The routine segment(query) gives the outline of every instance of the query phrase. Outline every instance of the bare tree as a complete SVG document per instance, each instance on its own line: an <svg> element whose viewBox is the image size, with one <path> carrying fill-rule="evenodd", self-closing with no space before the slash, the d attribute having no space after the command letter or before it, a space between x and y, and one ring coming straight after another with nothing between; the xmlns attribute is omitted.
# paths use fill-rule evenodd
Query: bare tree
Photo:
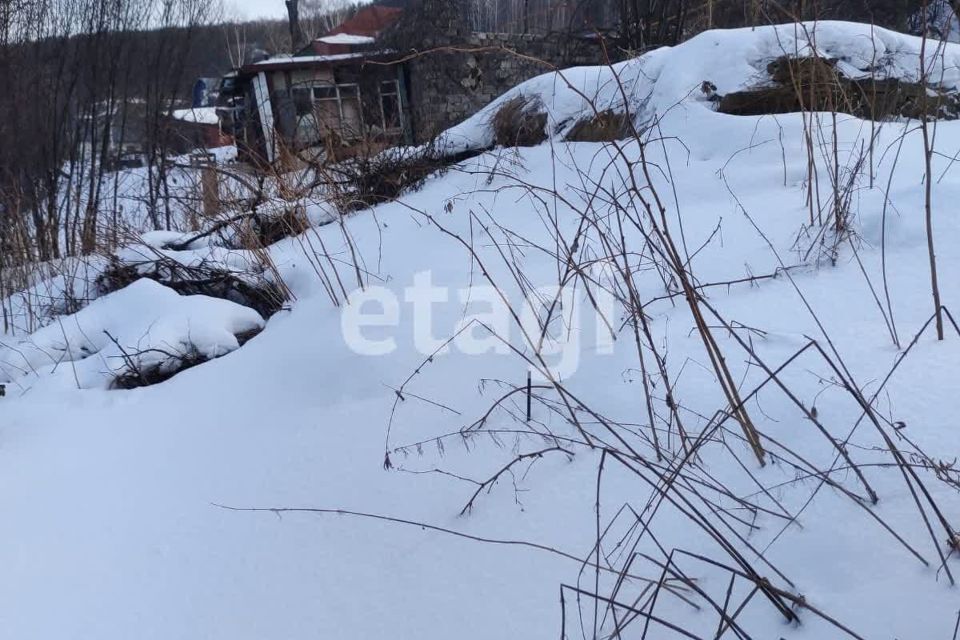
<svg viewBox="0 0 960 640"><path fill-rule="evenodd" d="M362 3L355 0L302 0L301 27L307 39L313 39L322 35L335 28L351 17L362 7Z"/></svg>
<svg viewBox="0 0 960 640"><path fill-rule="evenodd" d="M299 0L285 0L285 3L288 15L291 44L291 48L294 52L300 50L306 43L304 35L300 23L300 11Z"/></svg>
<svg viewBox="0 0 960 640"><path fill-rule="evenodd" d="M944 340L944 323L938 275L933 225L932 188L933 173L932 168L932 160L934 152L935 125L931 125L927 112L929 97L924 90L921 96L923 109L920 118L924 152L924 184L925 222L931 283L931 288L938 341ZM930 83L929 74L928 47L929 41L928 36L930 20L928 2L924 0L922 7L922 40L920 52L920 82L925 85ZM937 42L935 51L932 57L934 61L938 55L942 55L942 43Z"/></svg>

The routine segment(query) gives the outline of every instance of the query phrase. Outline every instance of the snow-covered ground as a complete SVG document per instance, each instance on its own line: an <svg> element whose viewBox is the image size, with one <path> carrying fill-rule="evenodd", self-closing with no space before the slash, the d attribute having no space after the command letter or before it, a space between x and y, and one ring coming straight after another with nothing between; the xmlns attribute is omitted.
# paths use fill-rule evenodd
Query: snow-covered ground
<svg viewBox="0 0 960 640"><path fill-rule="evenodd" d="M834 245L834 234L808 225L806 121L802 116L730 117L713 111L698 89L706 79L726 93L754 82L795 28L707 33L621 68L627 93L657 126L646 133L650 178L700 285L778 274L776 278L706 288L709 302L754 352L753 356L728 331L714 333L744 397L766 379L757 359L775 368L815 338L838 369L809 349L782 369L788 394L771 383L747 401L747 410L766 439L767 465L761 468L731 420L724 435L709 420L728 406L683 298L662 299L668 293L638 229L611 202L637 202L628 165L641 155L637 142L545 145L484 153L400 200L288 239L269 249L295 301L244 346L159 385L131 391L70 388L74 373L47 370L18 375L0 400L0 638L605 638L643 601L643 579L659 580L658 560L675 548L731 565L733 555L858 635L849 636L808 608L789 624L762 594L753 595L724 637L951 639L960 602L939 554L951 554L943 524L960 529L959 435L955 424L960 336L949 324L942 343L929 329L911 343L933 312L924 222L923 139L915 122L879 126L838 115L835 156L830 115L818 127L815 158L824 217L831 211L830 173L838 157L842 182L850 176L850 231ZM478 425L489 407L512 388L524 386L531 351L514 319L496 315L501 294L520 309L530 288L555 285L569 254L584 264L605 254L601 230L621 242L687 432L709 435L695 460L685 460L678 433L657 422L666 460L643 441L650 431L641 367L622 308L606 317L618 332L612 348L590 309L580 280L563 306L563 316L579 315L584 323L552 329L568 336L564 353L549 358L588 435L610 444L609 423L650 466L671 464L684 472L665 504L651 511L657 492L608 453L568 443L579 431L567 419L556 387L532 405L532 423L518 394ZM113 311L120 297L105 298L25 339L46 351L90 328L120 332L129 311L131 338L171 330L154 344L184 335L183 314L207 319L205 343L213 351L258 319L225 307L168 303L143 283L125 294L134 309ZM932 203L942 302L960 314L960 122L937 123ZM877 46L894 69L915 70L919 41L849 24L817 25L817 46L857 68ZM646 638L716 637L720 615L695 591L662 591ZM721 606L726 600L731 573L679 553L676 567ZM350 306L336 308L320 277L312 248L324 246L347 288L370 285ZM583 113L563 83L548 76L521 89L534 87L549 106L556 91L552 125ZM459 516L478 486L518 455L562 448L513 468ZM902 450L923 484L906 482L881 431ZM844 380L875 402L878 427L864 419ZM686 514L681 495L731 544L727 549ZM482 147L485 121L478 117L452 133ZM818 425L860 465L877 505ZM753 588L744 577L733 581L728 610L734 613ZM577 69L571 76L598 87L612 79L609 71ZM960 47L943 51L943 77L955 83ZM583 592L618 593L616 615ZM516 349L511 351L468 318L478 314ZM268 510L313 507L389 517ZM598 528L605 534L597 573L575 559L594 562ZM729 512L712 511L692 493L695 487ZM644 638L644 621L635 619L623 638ZM873 159L858 160L865 143L877 135ZM829 484L803 473L831 468ZM667 393L658 374L648 378L662 400ZM960 577L960 563L949 557L946 567ZM633 577L613 587L617 569Z"/></svg>

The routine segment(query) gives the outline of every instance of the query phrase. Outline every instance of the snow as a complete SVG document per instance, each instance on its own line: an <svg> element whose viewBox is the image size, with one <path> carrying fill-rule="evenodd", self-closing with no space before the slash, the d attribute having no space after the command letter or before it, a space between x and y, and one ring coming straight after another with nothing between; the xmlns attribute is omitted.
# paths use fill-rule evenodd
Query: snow
<svg viewBox="0 0 960 640"><path fill-rule="evenodd" d="M209 359L217 358L239 348L236 336L262 328L264 322L257 312L228 301L202 296L181 296L169 288L147 279L141 279L118 291L95 300L75 314L65 316L25 338L9 345L0 344L0 381L11 383L23 393L38 391L41 387L90 389L108 388L118 375L130 372L133 365L141 369L164 363L182 355L193 354Z"/></svg>
<svg viewBox="0 0 960 640"><path fill-rule="evenodd" d="M22 274L23 289L10 295L3 305L4 326L9 327L6 332L14 336L31 333L70 309L70 305L64 301L74 300L82 303L96 297L94 281L107 265L107 259L96 256L81 258L68 258L37 265L32 272ZM9 271L5 276L12 277ZM0 337L5 337L1 331Z"/></svg>
<svg viewBox="0 0 960 640"><path fill-rule="evenodd" d="M376 38L366 36L344 33L321 37L317 40L323 43L337 45L360 45L373 44Z"/></svg>
<svg viewBox="0 0 960 640"><path fill-rule="evenodd" d="M444 141L452 152L489 148L494 143L490 121L503 104L517 97L538 100L549 114L545 132L552 138L561 139L578 120L607 109L623 113L628 105L639 126L669 113L713 109L701 88L706 80L713 83L721 95L768 83L767 65L777 58L818 56L838 60L838 70L853 79L872 76L915 82L920 78L922 39L869 25L828 21L753 28L706 31L675 47L663 47L638 58L608 67L579 67L542 75L517 86L459 125L444 133ZM960 44L929 42L925 69L932 83L949 90L960 88Z"/></svg>
<svg viewBox="0 0 960 640"><path fill-rule="evenodd" d="M274 56L250 65L253 68L257 68L270 67L275 65L306 64L335 62L362 58L368 55L368 53L347 53L343 54L318 55L308 56L295 56L287 54Z"/></svg>
<svg viewBox="0 0 960 640"><path fill-rule="evenodd" d="M216 107L201 107L195 108L176 110L172 111L172 117L175 119L197 124L215 125L219 125L219 120Z"/></svg>
<svg viewBox="0 0 960 640"><path fill-rule="evenodd" d="M582 223L576 209L604 210L609 196L628 200L637 142L566 144L555 131L588 112L566 80L612 107L622 98L609 69L579 69L532 80L515 91L539 95L550 110L552 140L536 148L487 152L428 182L418 193L273 245L269 254L297 301L242 348L155 386L129 392L105 391L112 354L104 329L125 345L159 345L196 339L212 355L236 349L231 336L263 321L230 303L180 296L146 280L97 301L23 339L37 371L18 374L0 408L0 638L461 638L557 638L561 628L560 584L594 589L594 576L568 557L514 544L482 543L400 523L336 514L231 511L215 506L342 509L422 522L490 540L535 542L587 559L595 541L599 454L580 447L572 458L550 456L484 491L469 514L458 515L477 486L462 478L487 478L518 453L543 448L543 440L449 439L444 449L415 444L471 425L506 389L499 383L524 384L528 367L512 353L466 355L463 342L425 361L424 341L444 341L484 306L484 277L496 280L504 297L521 302L527 287L557 284L556 233L570 246ZM704 284L775 273L782 261L801 266L768 281L711 288L708 299L725 318L737 321L764 362L782 365L811 338L834 345L848 375L892 422L903 422L895 441L920 466L914 445L944 462L943 478L960 452L955 422L960 338L950 327L943 343L924 332L885 385L900 356L877 304L885 278L902 348L906 348L932 314L923 211L923 145L916 123L894 122L877 127L851 117L838 116L836 132L844 164L876 133L878 153L852 189L853 235L832 252L820 249L808 224L804 116L738 117L715 113L695 91L707 79L725 93L762 81L766 61L807 45L801 26L709 33L616 68L654 138L645 148L671 229L689 247L691 272ZM951 638L957 617L957 594L940 568L937 550L877 429L860 421L862 411L824 360L806 352L780 376L862 465L881 502L861 507L834 488L798 476L788 452L761 470L744 443L729 435L705 445L698 468L775 512L773 499L798 518L793 525L774 513L744 514L756 529L726 521L794 583L792 590L866 638ZM668 351L667 366L689 431L699 433L725 404L683 299L670 302L634 231L626 229L637 249L635 281L656 342ZM612 420L646 424L639 366L629 325L608 354L589 323L569 333L581 341L576 366L563 377L571 393ZM960 122L939 122L932 188L943 303L960 310L960 222L950 208L960 195ZM358 309L333 305L310 257L319 243L351 290L358 270L397 306L397 326L366 327L365 337L394 343L388 356L360 356L343 337L342 320ZM883 72L906 78L917 70L918 40L862 25L820 23L815 28L817 48L860 70L878 46ZM748 404L763 432L822 469L838 455L807 418L771 384ZM736 620L753 638L820 639L843 635L807 610L798 611L802 624L787 624L758 595ZM676 508L664 503L649 529L661 545L725 560L723 549ZM609 461L602 479L601 527L625 504L642 513L655 492ZM716 635L717 616L663 593L655 613L707 638ZM765 376L726 331L715 333L735 379L748 391ZM432 333L423 336L412 291L424 272L450 295L430 306ZM722 603L730 574L678 556L678 566ZM594 604L565 592L567 638L592 635ZM447 139L472 148L488 147L487 121L497 104L452 130ZM927 488L954 527L960 526L960 493L921 469ZM212 245L169 254L182 262L212 256L231 265L247 256ZM573 431L559 413L537 404L534 425L562 435ZM830 155L817 148L818 196L829 204ZM945 86L956 86L957 49L950 45L940 61ZM850 491L862 491L854 474L837 467L830 478ZM869 514L881 518L930 563L921 563ZM637 556L631 571L657 580L661 571ZM784 584L740 541L736 546L778 586ZM508 321L506 337L521 353L530 353L518 329ZM149 234L142 241L156 251L179 235ZM593 230L580 243L585 259L601 250ZM516 428L507 410L492 413L491 427ZM587 302L579 290L564 314L586 313ZM474 239L475 257L446 232ZM657 547L646 537L636 551L657 556ZM625 521L617 519L612 531L631 542ZM654 625L648 638L681 637ZM750 592L739 580L732 593L739 603ZM832 140L832 120L823 118L822 140ZM509 269L504 254L517 260L521 277ZM71 356L56 368L54 349ZM90 339L91 358L76 351ZM385 446L395 469L383 468ZM615 563L619 548L603 548Z"/></svg>

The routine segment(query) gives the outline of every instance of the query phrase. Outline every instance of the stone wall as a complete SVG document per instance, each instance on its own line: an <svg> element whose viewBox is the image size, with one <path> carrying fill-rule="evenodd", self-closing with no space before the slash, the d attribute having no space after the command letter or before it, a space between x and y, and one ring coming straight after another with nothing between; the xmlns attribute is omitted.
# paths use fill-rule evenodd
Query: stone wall
<svg viewBox="0 0 960 640"><path fill-rule="evenodd" d="M437 134L471 116L503 93L526 80L557 68L604 64L605 56L601 45L595 40L562 34L546 35L528 35L472 33L457 36L455 43L437 44L438 50L416 56L406 62L404 75L409 103L407 112L416 142L425 142Z"/></svg>

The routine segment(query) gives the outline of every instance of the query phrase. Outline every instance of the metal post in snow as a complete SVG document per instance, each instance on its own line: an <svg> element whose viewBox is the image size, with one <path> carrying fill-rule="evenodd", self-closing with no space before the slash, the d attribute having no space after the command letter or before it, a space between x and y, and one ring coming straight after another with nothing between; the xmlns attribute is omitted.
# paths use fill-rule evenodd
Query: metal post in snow
<svg viewBox="0 0 960 640"><path fill-rule="evenodd" d="M528 371L527 380L527 395L526 418L526 422L529 423L531 419L532 405L532 375L530 371Z"/></svg>

